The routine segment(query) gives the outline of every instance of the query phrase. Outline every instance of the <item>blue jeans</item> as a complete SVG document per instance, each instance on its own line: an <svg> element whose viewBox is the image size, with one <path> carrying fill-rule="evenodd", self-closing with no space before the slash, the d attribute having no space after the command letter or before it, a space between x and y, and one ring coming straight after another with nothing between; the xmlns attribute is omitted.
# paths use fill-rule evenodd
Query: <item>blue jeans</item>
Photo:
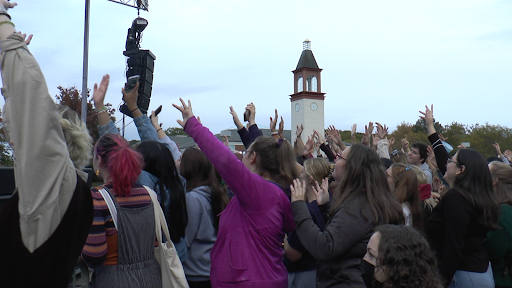
<svg viewBox="0 0 512 288"><path fill-rule="evenodd" d="M495 286L492 270L490 264L489 265L487 271L483 273L472 272L457 270L448 288L494 288Z"/></svg>

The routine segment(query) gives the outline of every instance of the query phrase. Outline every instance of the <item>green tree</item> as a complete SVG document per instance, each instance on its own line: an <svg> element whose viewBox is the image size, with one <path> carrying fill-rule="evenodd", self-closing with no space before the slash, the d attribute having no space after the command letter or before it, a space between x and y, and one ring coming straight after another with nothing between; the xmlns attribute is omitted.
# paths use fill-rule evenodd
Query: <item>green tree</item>
<svg viewBox="0 0 512 288"><path fill-rule="evenodd" d="M423 133L421 132L427 133L426 123L424 119L420 118L419 118L414 125L413 124L412 131L415 133ZM434 120L434 127L437 133L444 133L444 127L438 122Z"/></svg>
<svg viewBox="0 0 512 288"><path fill-rule="evenodd" d="M0 113L0 166L8 166L10 167L14 165L14 163L12 155L12 149L8 143L7 144L6 138L4 132L3 124L1 116L1 110Z"/></svg>
<svg viewBox="0 0 512 288"><path fill-rule="evenodd" d="M65 105L69 107L76 112L81 116L81 109L82 101L81 92L74 87L68 88L63 88L62 86L58 86L59 94L55 96L57 103L61 105ZM87 103L87 112L86 123L89 133L95 142L99 139L99 135L98 124L99 126L98 118L93 108L93 101L88 90L87 98L91 98ZM111 104L108 103L104 105L108 108L107 113L109 114L112 120L115 124L115 117L113 116L115 109L111 108Z"/></svg>
<svg viewBox="0 0 512 288"><path fill-rule="evenodd" d="M487 123L484 125L476 124L470 126L470 134L469 141L472 149L479 151L485 157L496 156L496 149L491 145L498 141L503 150L512 148L512 129L504 126L498 125L491 125Z"/></svg>
<svg viewBox="0 0 512 288"><path fill-rule="evenodd" d="M183 128L179 127L170 127L164 130L167 136L183 135L189 135L185 132L184 132Z"/></svg>
<svg viewBox="0 0 512 288"><path fill-rule="evenodd" d="M396 142L392 145L392 149L400 150L402 148L401 141L403 139L406 137L407 141L410 143L409 147L414 143L420 142L418 143L430 144L428 140L428 136L426 130L424 131L421 129L414 129L415 125L409 123L403 122L401 124L397 125L396 129L388 135L388 139L394 138Z"/></svg>

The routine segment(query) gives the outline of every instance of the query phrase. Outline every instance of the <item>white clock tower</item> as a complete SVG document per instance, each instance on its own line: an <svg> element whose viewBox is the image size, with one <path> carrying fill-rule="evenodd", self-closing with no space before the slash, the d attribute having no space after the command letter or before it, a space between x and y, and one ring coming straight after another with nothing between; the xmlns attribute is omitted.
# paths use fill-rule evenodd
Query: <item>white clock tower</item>
<svg viewBox="0 0 512 288"><path fill-rule="evenodd" d="M294 94L290 95L291 107L291 124L292 144L295 140L296 134L295 135L297 125L304 124L304 129L302 133L302 138L305 143L307 141L307 137L312 135L314 129L320 133L324 133L324 103L325 93L321 92L321 70L318 66L311 50L311 42L307 38L303 43L303 50L296 68L293 72L294 76Z"/></svg>

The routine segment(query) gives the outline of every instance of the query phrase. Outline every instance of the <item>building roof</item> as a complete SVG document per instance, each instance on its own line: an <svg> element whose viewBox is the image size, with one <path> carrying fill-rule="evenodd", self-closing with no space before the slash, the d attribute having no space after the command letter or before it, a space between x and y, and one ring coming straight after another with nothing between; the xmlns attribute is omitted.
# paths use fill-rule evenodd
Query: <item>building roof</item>
<svg viewBox="0 0 512 288"><path fill-rule="evenodd" d="M310 50L303 50L297 66L296 69L297 70L303 68L310 68L319 69L319 68L316 61L312 51Z"/></svg>
<svg viewBox="0 0 512 288"><path fill-rule="evenodd" d="M176 143L181 151L184 151L185 149L195 147L196 145L195 141L191 137L187 135L176 135L169 138ZM238 133L236 129L226 129L221 131L221 133L215 135L220 141L224 141L222 135L227 136L230 143L237 144L242 142ZM283 132L286 140L291 141L291 130L284 130ZM272 136L270 129L260 129L265 136Z"/></svg>

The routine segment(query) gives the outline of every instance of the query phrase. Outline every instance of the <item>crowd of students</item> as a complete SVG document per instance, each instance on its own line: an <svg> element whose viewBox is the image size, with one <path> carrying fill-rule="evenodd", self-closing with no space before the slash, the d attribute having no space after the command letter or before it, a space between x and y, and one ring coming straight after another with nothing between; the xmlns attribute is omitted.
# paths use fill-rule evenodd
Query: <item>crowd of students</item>
<svg viewBox="0 0 512 288"><path fill-rule="evenodd" d="M111 121L104 104L109 82L108 73L94 89L93 98L101 136L94 146L84 123L68 108L55 106L38 65L26 47L31 40L16 31L7 10L16 4L0 0L0 47L3 59L1 69L4 88L4 127L15 154L16 191L0 215L0 281L8 287L66 287L78 258L93 270L91 287L162 287L161 272L155 256L155 219L151 193L155 193L169 227L170 234L190 287L426 287L512 287L512 153L502 154L496 142L498 158L490 163L477 151L463 148L450 157L433 125L433 105L420 113L427 125L429 145L401 140L402 151L393 149L394 140L387 138L387 126L368 124L361 144L351 138L351 145L346 145L333 125L325 133L316 131L303 143L301 127L297 127L295 143L291 144L282 135L283 121L276 130L278 116L271 120L272 136L264 136L256 124L256 108L253 103L247 104L248 126L244 126L232 107L231 114L245 147L244 153L234 151L215 137L194 115L190 101L173 104L183 117L178 122L198 145L182 152L162 129L155 114L146 116L137 107L137 86L129 92L123 90L123 98L133 116L142 143L132 148ZM88 188L81 169L92 161L95 174L105 181L101 186Z"/></svg>

